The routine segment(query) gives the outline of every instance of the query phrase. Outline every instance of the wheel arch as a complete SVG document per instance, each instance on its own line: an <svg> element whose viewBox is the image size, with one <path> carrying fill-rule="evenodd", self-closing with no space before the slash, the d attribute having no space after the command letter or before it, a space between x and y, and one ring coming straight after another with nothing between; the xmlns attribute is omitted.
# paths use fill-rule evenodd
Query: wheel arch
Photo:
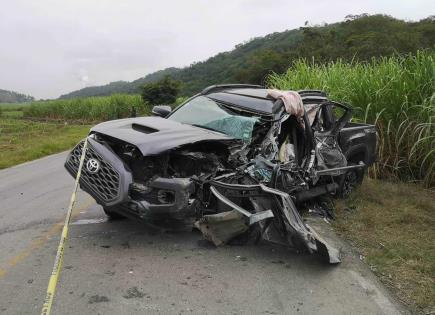
<svg viewBox="0 0 435 315"><path fill-rule="evenodd" d="M345 155L348 162L357 163L361 161L363 161L366 165L368 161L368 152L367 147L363 144L359 144L354 146L353 146L347 151Z"/></svg>

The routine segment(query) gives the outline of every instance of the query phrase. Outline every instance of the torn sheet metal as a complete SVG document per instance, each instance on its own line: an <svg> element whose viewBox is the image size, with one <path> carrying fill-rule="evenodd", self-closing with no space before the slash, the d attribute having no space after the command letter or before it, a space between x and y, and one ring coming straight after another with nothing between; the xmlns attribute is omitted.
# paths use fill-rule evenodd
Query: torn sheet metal
<svg viewBox="0 0 435 315"><path fill-rule="evenodd" d="M341 262L340 255L340 251L329 244L312 229L308 226L304 224L303 220L289 195L278 190L260 184L263 191L271 193L280 196L283 203L282 210L287 221L286 223L290 225L293 230L290 232L304 242L309 252L316 252L324 256L328 257L329 263L337 263Z"/></svg>
<svg viewBox="0 0 435 315"><path fill-rule="evenodd" d="M209 190L221 201L239 213L240 217L245 217L249 219L249 225L270 218L274 218L274 224L269 226L268 229L275 229L276 231L267 231L267 235L264 239L269 241L286 244L301 250L306 250L311 253L317 253L325 257L330 264L340 263L340 251L333 246L327 243L316 231L305 224L294 203L289 194L276 189L271 188L263 184L254 185L232 184L216 181L212 181L212 185ZM274 210L264 210L261 203L254 204L254 214L234 203L217 190L213 185L223 188L227 191L236 190L248 199L252 196L260 196L269 200ZM217 243L222 244L226 242L221 240L222 229L205 229L203 225L196 225L203 232L205 239L212 239L215 244ZM233 226L228 225L229 230L226 236L230 235L235 238L235 231ZM240 234L246 231L244 229Z"/></svg>

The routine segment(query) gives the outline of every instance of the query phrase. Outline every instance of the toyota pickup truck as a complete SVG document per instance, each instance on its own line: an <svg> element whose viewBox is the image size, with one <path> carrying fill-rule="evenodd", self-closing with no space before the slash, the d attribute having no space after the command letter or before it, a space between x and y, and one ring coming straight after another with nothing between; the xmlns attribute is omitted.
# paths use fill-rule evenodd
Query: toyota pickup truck
<svg viewBox="0 0 435 315"><path fill-rule="evenodd" d="M101 123L92 128L87 138L79 143L66 158L65 167L73 177L77 176L82 153L86 152L79 182L81 188L87 192L101 205L108 216L113 219L128 217L143 220L150 223L165 222L169 219L188 221L201 232L206 239L217 245L225 244L237 238L254 238L285 244L297 249L321 253L331 263L340 262L339 251L328 243L311 227L304 222L307 206L321 196L347 197L363 179L365 169L376 161L376 131L373 125L351 122L352 112L351 107L331 100L321 91L297 91L306 111L298 117L287 112L282 100L271 97L269 91L262 86L234 84L208 87L173 110L168 106L154 106L153 116L115 120Z"/></svg>

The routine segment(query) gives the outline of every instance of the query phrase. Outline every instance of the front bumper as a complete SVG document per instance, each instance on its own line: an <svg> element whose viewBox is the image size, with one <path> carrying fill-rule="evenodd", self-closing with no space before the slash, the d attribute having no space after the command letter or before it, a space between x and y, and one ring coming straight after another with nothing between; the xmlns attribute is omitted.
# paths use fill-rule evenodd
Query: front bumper
<svg viewBox="0 0 435 315"><path fill-rule="evenodd" d="M189 211L190 198L194 191L194 183L188 178L168 178L158 177L153 179L147 183L147 189L146 193L139 193L133 190L134 185L132 173L128 167L111 149L89 137L87 150L79 183L81 188L88 193L101 205L120 213L126 212L127 214L136 216L140 218L145 218L151 216L171 215L178 216L182 213ZM75 178L77 174L84 141L81 141L70 153L67 158L65 163L65 167L70 174ZM87 164L90 159L96 160L99 164L99 168L97 172L92 172L87 168ZM166 198L162 197L162 193L170 195Z"/></svg>

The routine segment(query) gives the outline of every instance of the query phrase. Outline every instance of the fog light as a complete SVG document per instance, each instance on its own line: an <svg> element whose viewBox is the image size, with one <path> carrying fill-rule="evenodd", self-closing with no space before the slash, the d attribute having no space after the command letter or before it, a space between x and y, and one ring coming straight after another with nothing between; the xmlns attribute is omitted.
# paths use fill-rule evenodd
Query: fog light
<svg viewBox="0 0 435 315"><path fill-rule="evenodd" d="M157 199L160 203L165 204L169 204L174 202L175 200L175 196L173 191L167 190L158 190L157 195Z"/></svg>

